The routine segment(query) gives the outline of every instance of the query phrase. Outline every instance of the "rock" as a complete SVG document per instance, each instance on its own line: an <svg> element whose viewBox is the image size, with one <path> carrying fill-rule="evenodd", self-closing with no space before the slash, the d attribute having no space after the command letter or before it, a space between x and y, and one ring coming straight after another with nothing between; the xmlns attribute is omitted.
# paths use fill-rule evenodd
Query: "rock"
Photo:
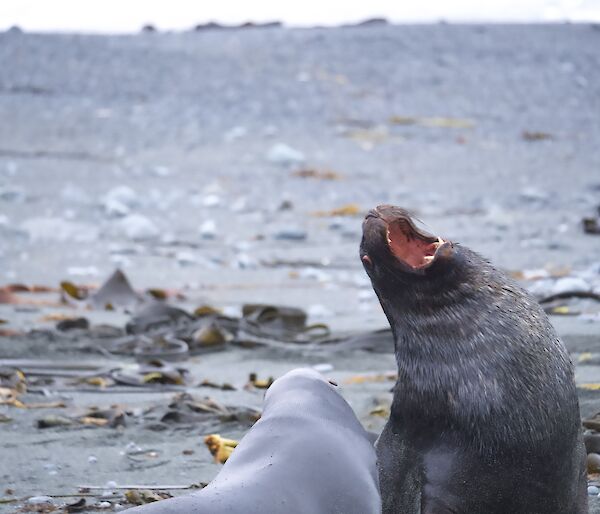
<svg viewBox="0 0 600 514"><path fill-rule="evenodd" d="M200 234L203 239L213 239L217 236L217 231L216 224L214 220L209 219L204 221L201 225L199 230Z"/></svg>
<svg viewBox="0 0 600 514"><path fill-rule="evenodd" d="M159 236L160 232L157 226L148 218L139 214L132 214L125 217L118 222L117 227L118 232L123 236L129 239L138 240L146 240L153 239Z"/></svg>
<svg viewBox="0 0 600 514"><path fill-rule="evenodd" d="M86 318L81 317L79 318L71 319L67 319L59 321L56 325L57 330L62 331L67 331L75 329L80 329L85 330L89 329L90 324Z"/></svg>
<svg viewBox="0 0 600 514"><path fill-rule="evenodd" d="M244 137L247 133L247 129L242 126L236 126L231 129L225 133L223 137L224 141L228 143L233 142Z"/></svg>
<svg viewBox="0 0 600 514"><path fill-rule="evenodd" d="M166 166L157 165L152 168L152 171L155 176L160 177L166 177L170 175L171 173L171 169Z"/></svg>
<svg viewBox="0 0 600 514"><path fill-rule="evenodd" d="M20 188L10 187L0 187L0 200L10 202L24 202L27 197L26 193Z"/></svg>
<svg viewBox="0 0 600 514"><path fill-rule="evenodd" d="M221 202L219 195L211 194L206 196L202 199L202 204L206 207L213 207L218 206Z"/></svg>
<svg viewBox="0 0 600 514"><path fill-rule="evenodd" d="M298 228L288 227L278 231L273 234L274 239L279 240L301 241L307 239L307 234L305 230Z"/></svg>
<svg viewBox="0 0 600 514"><path fill-rule="evenodd" d="M100 273L96 266L91 265L89 266L71 266L67 268L67 274L73 276L96 276Z"/></svg>
<svg viewBox="0 0 600 514"><path fill-rule="evenodd" d="M90 455L88 458L88 463L93 464L97 463L97 457L93 455Z"/></svg>
<svg viewBox="0 0 600 514"><path fill-rule="evenodd" d="M589 433L584 435L584 440L587 453L593 453L600 454L600 433Z"/></svg>
<svg viewBox="0 0 600 514"><path fill-rule="evenodd" d="M133 208L139 205L139 199L137 194L134 190L127 186L121 185L110 190L102 199L101 204L107 214L112 217L119 217L126 216L131 210Z"/></svg>
<svg viewBox="0 0 600 514"><path fill-rule="evenodd" d="M193 253L186 251L181 251L177 253L175 257L179 265L184 266L192 265L197 263L197 259L195 255Z"/></svg>
<svg viewBox="0 0 600 514"><path fill-rule="evenodd" d="M545 202L549 200L549 195L545 192L537 188L530 186L531 187L526 187L521 190L519 194L522 199L526 201L533 202Z"/></svg>
<svg viewBox="0 0 600 514"><path fill-rule="evenodd" d="M266 158L270 162L276 164L283 165L300 164L305 162L305 157L303 153L291 147L284 143L277 143L268 150Z"/></svg>
<svg viewBox="0 0 600 514"><path fill-rule="evenodd" d="M586 292L590 291L591 287L586 281L581 278L577 277L564 277L558 279L555 283L552 289L552 294L560 294L566 292L577 291L582 292Z"/></svg>
<svg viewBox="0 0 600 514"><path fill-rule="evenodd" d="M588 473L600 473L600 454L594 453L589 453L587 456L587 467Z"/></svg>
<svg viewBox="0 0 600 514"><path fill-rule="evenodd" d="M332 364L328 363L323 363L319 364L316 364L312 366L312 368L321 373L326 373L331 371L335 368Z"/></svg>
<svg viewBox="0 0 600 514"><path fill-rule="evenodd" d="M33 505L47 504L51 504L54 502L53 498L52 498L48 496L33 496L27 499L27 503Z"/></svg>
<svg viewBox="0 0 600 514"><path fill-rule="evenodd" d="M246 253L240 253L236 255L234 263L237 268L242 269L254 269L258 267L258 263L256 260Z"/></svg>
<svg viewBox="0 0 600 514"><path fill-rule="evenodd" d="M592 485L589 485L587 489L588 495L591 496L596 496L600 494L600 488L596 486Z"/></svg>
<svg viewBox="0 0 600 514"><path fill-rule="evenodd" d="M316 280L322 283L329 282L333 279L330 274L320 269L310 266L300 270L297 275L301 278Z"/></svg>
<svg viewBox="0 0 600 514"><path fill-rule="evenodd" d="M324 318L331 317L333 314L329 309L324 306L319 304L315 304L310 306L307 310L308 316L312 318Z"/></svg>

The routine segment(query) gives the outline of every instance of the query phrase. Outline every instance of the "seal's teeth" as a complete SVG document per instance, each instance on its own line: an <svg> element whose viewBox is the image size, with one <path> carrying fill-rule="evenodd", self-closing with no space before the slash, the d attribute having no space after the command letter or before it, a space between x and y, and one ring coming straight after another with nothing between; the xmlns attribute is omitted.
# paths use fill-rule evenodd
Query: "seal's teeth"
<svg viewBox="0 0 600 514"><path fill-rule="evenodd" d="M432 260L433 262L434 256L424 256L423 260L424 260L425 263L430 263Z"/></svg>

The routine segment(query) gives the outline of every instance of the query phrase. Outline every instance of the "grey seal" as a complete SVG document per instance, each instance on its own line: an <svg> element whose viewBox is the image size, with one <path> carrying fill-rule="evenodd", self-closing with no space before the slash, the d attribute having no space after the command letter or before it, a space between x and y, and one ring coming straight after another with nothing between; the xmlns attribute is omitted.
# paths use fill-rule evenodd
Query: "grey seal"
<svg viewBox="0 0 600 514"><path fill-rule="evenodd" d="M568 354L542 309L530 295L481 256L463 246L427 233L419 228L405 209L384 204L370 211L364 220L360 256L393 332L398 373L389 420L376 444L384 514L581 514L587 512L585 454L573 368Z"/></svg>
<svg viewBox="0 0 600 514"><path fill-rule="evenodd" d="M263 415L242 439L215 479L205 488L193 494L162 501L126 510L127 514L263 514L267 513L296 514L380 514L381 510L375 450L366 432L347 403L329 382L313 369L298 369L290 372L275 381L265 395Z"/></svg>

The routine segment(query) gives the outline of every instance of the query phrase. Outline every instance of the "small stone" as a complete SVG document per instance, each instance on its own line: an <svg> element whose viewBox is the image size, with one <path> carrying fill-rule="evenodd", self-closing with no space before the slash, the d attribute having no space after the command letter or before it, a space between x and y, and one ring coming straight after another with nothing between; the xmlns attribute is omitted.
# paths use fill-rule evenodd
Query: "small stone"
<svg viewBox="0 0 600 514"><path fill-rule="evenodd" d="M590 433L588 434L584 434L584 440L587 453L593 453L600 454L600 433Z"/></svg>
<svg viewBox="0 0 600 514"><path fill-rule="evenodd" d="M57 330L62 331L67 331L75 329L85 330L89 329L90 324L88 320L82 316L78 318L61 320L62 321L57 322L56 326Z"/></svg>
<svg viewBox="0 0 600 514"><path fill-rule="evenodd" d="M47 504L46 503L52 504L54 500L50 497L41 495L43 496L34 496L27 499L27 503L33 505Z"/></svg>
<svg viewBox="0 0 600 514"><path fill-rule="evenodd" d="M241 253L236 256L235 261L235 266L240 269L254 269L258 267L257 261L249 255L245 253Z"/></svg>
<svg viewBox="0 0 600 514"><path fill-rule="evenodd" d="M237 126L232 128L224 134L223 138L225 142L229 143L237 140L242 138L247 135L247 129L242 126Z"/></svg>
<svg viewBox="0 0 600 514"><path fill-rule="evenodd" d="M166 166L157 165L152 168L152 171L155 176L162 177L166 177L170 175L171 173L171 169Z"/></svg>
<svg viewBox="0 0 600 514"><path fill-rule="evenodd" d="M279 240L284 240L299 241L307 239L307 233L303 229L290 227L280 230L273 235L274 239Z"/></svg>
<svg viewBox="0 0 600 514"><path fill-rule="evenodd" d="M197 259L193 253L185 251L181 251L176 254L176 259L178 263L182 266L192 265L197 263Z"/></svg>
<svg viewBox="0 0 600 514"><path fill-rule="evenodd" d="M110 480L112 481L107 481L104 485L105 488L109 490L114 490L118 487L118 483L115 481ZM126 448L129 450L136 450L141 451L140 447L131 442L131 443L128 444ZM133 448L130 448L130 445L133 445Z"/></svg>
<svg viewBox="0 0 600 514"><path fill-rule="evenodd" d="M95 506L100 509L107 509L112 507L112 505L110 502L106 501L100 501L102 502L98 502Z"/></svg>
<svg viewBox="0 0 600 514"><path fill-rule="evenodd" d="M311 266L302 269L298 272L298 276L301 278L316 280L323 283L325 282L329 282L333 279L330 274L320 269Z"/></svg>
<svg viewBox="0 0 600 514"><path fill-rule="evenodd" d="M580 292L586 292L590 291L591 287L586 281L578 277L564 277L557 280L553 287L552 292L554 294L559 294L567 292L575 291Z"/></svg>
<svg viewBox="0 0 600 514"><path fill-rule="evenodd" d="M97 457L93 455L90 455L88 458L88 463L93 464L97 463Z"/></svg>
<svg viewBox="0 0 600 514"><path fill-rule="evenodd" d="M600 488L596 486L592 485L591 485L587 487L587 492L589 496L596 496L600 494Z"/></svg>
<svg viewBox="0 0 600 514"><path fill-rule="evenodd" d="M130 239L137 240L144 240L153 239L159 236L160 232L157 226L148 218L139 214L133 214L127 216L118 222L117 228L122 235Z"/></svg>
<svg viewBox="0 0 600 514"><path fill-rule="evenodd" d="M537 202L544 202L549 199L549 195L545 192L541 190L534 187L526 187L520 191L520 196L523 200Z"/></svg>
<svg viewBox="0 0 600 514"><path fill-rule="evenodd" d="M99 275L99 271L97 267L92 265L93 266L71 266L67 268L67 274L74 276L95 276Z"/></svg>
<svg viewBox="0 0 600 514"><path fill-rule="evenodd" d="M217 234L217 230L215 221L210 219L204 221L201 225L199 230L200 234L203 239L214 239Z"/></svg>
<svg viewBox="0 0 600 514"><path fill-rule="evenodd" d="M587 467L588 473L600 473L600 454L594 453L589 453L587 456Z"/></svg>
<svg viewBox="0 0 600 514"><path fill-rule="evenodd" d="M270 148L266 157L268 161L277 164L283 165L300 164L306 161L303 153L283 143L277 143Z"/></svg>
<svg viewBox="0 0 600 514"><path fill-rule="evenodd" d="M322 318L331 317L333 313L328 309L324 305L316 304L309 307L307 311L308 316L312 318Z"/></svg>
<svg viewBox="0 0 600 514"><path fill-rule="evenodd" d="M139 199L137 193L132 188L122 185L114 188L107 192L102 199L101 203L106 213L112 217L120 217L125 216L129 213L131 209L139 205Z"/></svg>
<svg viewBox="0 0 600 514"><path fill-rule="evenodd" d="M0 200L4 201L15 202L21 202L25 201L26 197L25 192L21 188L9 187L0 187Z"/></svg>
<svg viewBox="0 0 600 514"><path fill-rule="evenodd" d="M213 207L218 206L221 202L219 195L211 194L206 196L202 199L202 204L206 207Z"/></svg>

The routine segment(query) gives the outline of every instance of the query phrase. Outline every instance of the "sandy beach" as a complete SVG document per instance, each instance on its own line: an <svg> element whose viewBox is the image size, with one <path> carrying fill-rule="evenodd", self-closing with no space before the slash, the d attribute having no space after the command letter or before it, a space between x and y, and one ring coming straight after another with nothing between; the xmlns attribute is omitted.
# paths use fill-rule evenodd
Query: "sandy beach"
<svg viewBox="0 0 600 514"><path fill-rule="evenodd" d="M358 257L362 215L376 204L393 203L412 209L431 231L476 250L517 278L540 299L570 293L548 305L552 321L575 361L583 419L600 412L600 305L599 236L584 232L581 219L597 216L600 199L600 27L587 24L527 25L393 25L375 23L357 27L300 29L281 28L206 29L181 33L146 32L129 36L44 35L7 31L0 35L0 283L26 285L11 298L0 299L0 367L6 359L36 359L113 369L135 369L132 356L111 357L94 350L102 326L122 331L132 314L129 310L90 309L59 302L61 281L94 288L120 268L139 292L155 287L168 292L169 302L189 312L205 304L238 318L245 303L294 306L307 312L307 324L326 324L333 333L370 331L388 327ZM79 500L79 486L99 486L86 492L90 512L104 501L114 511L124 504L120 485L187 485L210 481L219 468L201 440L208 432L239 439L249 427L248 419L162 422L160 416L178 393L188 392L199 401L207 396L226 406L260 409L264 389L244 388L251 373L274 378L297 366L316 366L336 381L366 428L377 432L385 421L395 363L391 347L377 352L316 353L236 346L190 357L176 364L187 369L191 381L174 387L78 386L66 380L30 385L23 402L63 402L65 407L30 409L0 404L0 455L0 500L43 495L76 495L54 501L58 506ZM72 425L37 428L43 416L73 416L114 405L128 412L125 426ZM86 330L56 331L57 321L79 317L89 320ZM17 512L25 504L22 500L0 503L0 511ZM198 385L204 380L217 384L230 383L234 391ZM600 512L598 495L590 495L591 512ZM48 286L48 292L31 292L32 286Z"/></svg>

